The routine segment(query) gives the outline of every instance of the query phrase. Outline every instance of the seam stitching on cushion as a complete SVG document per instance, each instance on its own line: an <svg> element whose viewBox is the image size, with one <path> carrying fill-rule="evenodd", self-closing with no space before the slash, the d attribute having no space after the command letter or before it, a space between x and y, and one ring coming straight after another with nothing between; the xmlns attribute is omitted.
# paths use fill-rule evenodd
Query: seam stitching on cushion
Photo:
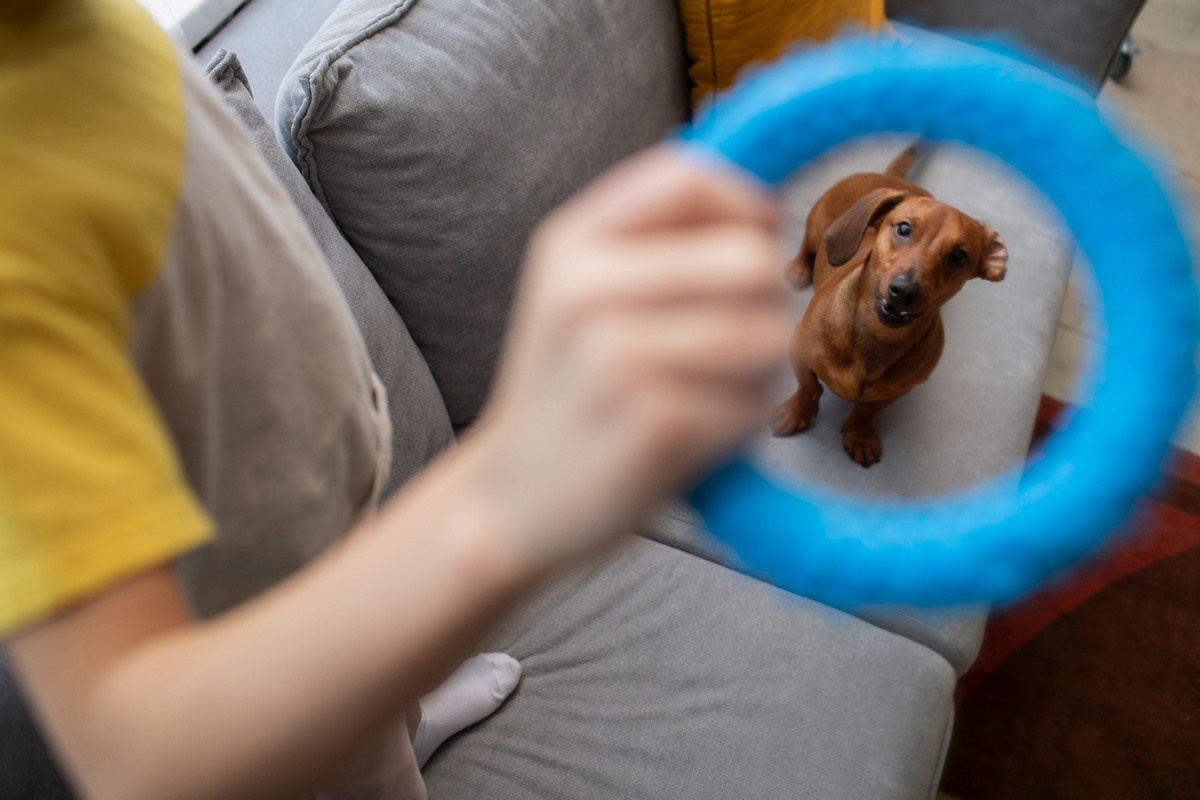
<svg viewBox="0 0 1200 800"><path fill-rule="evenodd" d="M312 143L306 132L331 93L326 91L322 96L318 95L318 85L323 86L330 68L341 58L364 41L402 18L418 0L401 0L349 37L342 44L313 56L315 65L306 80L302 82L303 100L294 114L289 127L290 138L295 145L296 160L301 171L317 199L332 217L332 211L321 187Z"/></svg>
<svg viewBox="0 0 1200 800"><path fill-rule="evenodd" d="M714 560L702 547L690 548L682 544L659 542L675 549L681 551L755 579L762 580L759 576L749 573L744 565L734 564L729 564ZM692 530L698 532L699 537L720 547L721 543L712 536L708 531L689 520L663 509L657 509L656 513L685 525ZM654 541L659 541L651 536L644 536Z"/></svg>

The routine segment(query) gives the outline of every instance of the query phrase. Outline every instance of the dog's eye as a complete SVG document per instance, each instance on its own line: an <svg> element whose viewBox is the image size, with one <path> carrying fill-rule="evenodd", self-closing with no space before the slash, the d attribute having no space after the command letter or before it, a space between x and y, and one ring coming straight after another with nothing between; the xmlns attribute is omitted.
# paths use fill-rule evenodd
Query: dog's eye
<svg viewBox="0 0 1200 800"><path fill-rule="evenodd" d="M957 267L965 265L969 259L967 252L961 248L956 248L949 253L949 257L951 264Z"/></svg>
<svg viewBox="0 0 1200 800"><path fill-rule="evenodd" d="M911 233L911 226L909 222L905 221L902 221L896 224L895 229L896 234L901 238L907 238Z"/></svg>

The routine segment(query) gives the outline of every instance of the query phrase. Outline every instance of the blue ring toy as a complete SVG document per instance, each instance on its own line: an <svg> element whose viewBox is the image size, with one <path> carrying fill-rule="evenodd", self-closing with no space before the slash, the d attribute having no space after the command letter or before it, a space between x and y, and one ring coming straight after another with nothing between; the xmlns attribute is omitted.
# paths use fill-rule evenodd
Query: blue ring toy
<svg viewBox="0 0 1200 800"><path fill-rule="evenodd" d="M1091 552L1122 524L1136 500L1149 489L1196 386L1192 357L1200 334L1200 312L1187 247L1171 202L1145 163L1122 145L1082 92L1017 58L934 37L911 44L857 37L796 54L758 72L721 98L718 112L703 117L681 134L686 147L737 164L775 186L813 158L855 137L883 132L914 133L932 141L957 140L993 154L1023 173L1056 205L1094 268L1108 325L1108 350L1092 381L1092 400L1045 446L1044 457L1025 470L1015 493L1011 474L942 500L866 504L797 487L783 487L742 461L723 467L694 490L690 498L712 534L729 545L748 570L788 590L843 608L872 602L932 605L1011 601Z"/></svg>

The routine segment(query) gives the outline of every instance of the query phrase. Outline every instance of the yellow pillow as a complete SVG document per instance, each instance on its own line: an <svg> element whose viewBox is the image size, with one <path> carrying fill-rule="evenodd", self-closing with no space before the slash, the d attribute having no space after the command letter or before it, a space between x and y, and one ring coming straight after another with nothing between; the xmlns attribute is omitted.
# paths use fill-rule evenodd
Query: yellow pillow
<svg viewBox="0 0 1200 800"><path fill-rule="evenodd" d="M878 30L884 24L884 0L679 0L690 64L688 73L692 86L692 103L698 112L715 92L730 85L747 63L773 60L797 39L823 40L832 37L847 23L856 23L871 30Z"/></svg>

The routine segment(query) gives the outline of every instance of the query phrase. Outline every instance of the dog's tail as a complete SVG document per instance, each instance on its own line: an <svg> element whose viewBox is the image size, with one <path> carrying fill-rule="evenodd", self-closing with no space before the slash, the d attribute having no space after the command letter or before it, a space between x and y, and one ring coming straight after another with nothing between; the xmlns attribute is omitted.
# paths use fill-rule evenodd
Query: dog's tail
<svg viewBox="0 0 1200 800"><path fill-rule="evenodd" d="M927 147L923 140L917 140L893 159L884 172L885 175L901 179L905 179L914 162L926 153Z"/></svg>

